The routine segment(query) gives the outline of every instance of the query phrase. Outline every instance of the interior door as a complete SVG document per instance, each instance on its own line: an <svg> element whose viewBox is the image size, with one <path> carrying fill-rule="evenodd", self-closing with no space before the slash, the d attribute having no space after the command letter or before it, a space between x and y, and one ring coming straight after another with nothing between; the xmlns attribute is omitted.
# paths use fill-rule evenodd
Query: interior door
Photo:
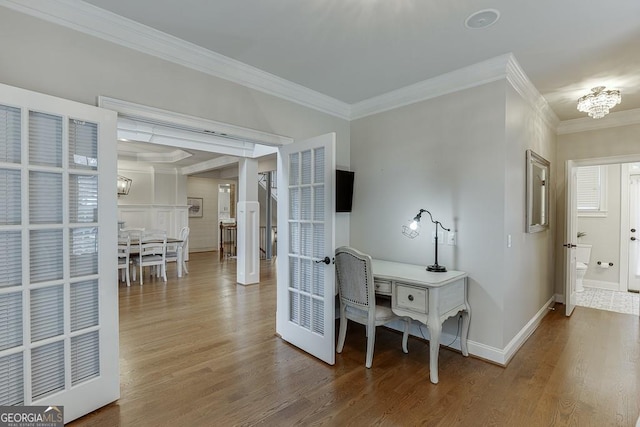
<svg viewBox="0 0 640 427"><path fill-rule="evenodd" d="M335 277L333 261L334 246L335 210L334 184L335 176L335 132L280 147L278 154L278 198L277 306L276 331L283 339L329 364L335 364Z"/></svg>
<svg viewBox="0 0 640 427"><path fill-rule="evenodd" d="M566 166L566 231L564 247L565 259L565 298L566 316L570 316L575 308L576 302L576 252L577 230L577 172L573 161L567 161Z"/></svg>
<svg viewBox="0 0 640 427"><path fill-rule="evenodd" d="M628 290L633 291L640 291L640 250L639 246L640 232L640 175L630 175L629 184L629 225L630 227L628 237L629 248L628 277Z"/></svg>
<svg viewBox="0 0 640 427"><path fill-rule="evenodd" d="M114 112L0 84L0 379L0 406L27 405L64 406L65 423L116 400L119 396L117 281L116 166L116 116Z"/></svg>

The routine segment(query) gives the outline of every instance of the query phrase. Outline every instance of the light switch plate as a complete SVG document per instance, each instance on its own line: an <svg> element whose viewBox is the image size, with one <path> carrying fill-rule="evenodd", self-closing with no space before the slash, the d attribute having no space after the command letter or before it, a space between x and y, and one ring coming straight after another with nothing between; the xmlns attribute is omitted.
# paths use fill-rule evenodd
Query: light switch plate
<svg viewBox="0 0 640 427"><path fill-rule="evenodd" d="M455 246L457 242L457 236L455 232L448 232L447 239L447 244L449 245L453 245Z"/></svg>

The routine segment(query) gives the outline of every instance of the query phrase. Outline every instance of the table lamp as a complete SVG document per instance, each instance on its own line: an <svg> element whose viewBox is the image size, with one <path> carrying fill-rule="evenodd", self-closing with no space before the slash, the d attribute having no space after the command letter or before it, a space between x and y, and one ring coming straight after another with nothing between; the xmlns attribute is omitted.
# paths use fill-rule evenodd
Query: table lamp
<svg viewBox="0 0 640 427"><path fill-rule="evenodd" d="M423 213L428 212L431 222L435 224L435 259L434 264L427 266L427 271L436 272L445 272L447 271L446 267L438 264L438 227L442 228L443 230L450 231L450 229L444 227L439 221L435 221L429 211L424 209L420 209L416 216L410 221L409 225L404 225L402 228L403 235L412 239L416 237L420 234L420 222Z"/></svg>

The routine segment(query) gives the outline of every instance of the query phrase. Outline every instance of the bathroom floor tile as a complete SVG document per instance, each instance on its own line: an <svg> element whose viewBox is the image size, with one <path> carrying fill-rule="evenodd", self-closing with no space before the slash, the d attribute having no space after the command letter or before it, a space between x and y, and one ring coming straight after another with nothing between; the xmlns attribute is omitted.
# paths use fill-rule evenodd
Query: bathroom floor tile
<svg viewBox="0 0 640 427"><path fill-rule="evenodd" d="M640 294L636 293L615 291L588 287L584 287L584 291L577 293L576 305L586 307L622 313L629 314L639 315L640 305Z"/></svg>

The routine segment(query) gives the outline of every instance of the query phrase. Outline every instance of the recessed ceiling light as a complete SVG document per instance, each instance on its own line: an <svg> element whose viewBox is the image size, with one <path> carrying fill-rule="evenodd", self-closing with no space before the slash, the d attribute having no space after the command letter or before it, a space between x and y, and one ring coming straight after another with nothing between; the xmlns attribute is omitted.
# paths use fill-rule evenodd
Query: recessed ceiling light
<svg viewBox="0 0 640 427"><path fill-rule="evenodd" d="M465 27L472 29L479 29L488 27L492 25L497 22L500 16L500 12L495 9L484 9L476 12L470 15L465 21Z"/></svg>

